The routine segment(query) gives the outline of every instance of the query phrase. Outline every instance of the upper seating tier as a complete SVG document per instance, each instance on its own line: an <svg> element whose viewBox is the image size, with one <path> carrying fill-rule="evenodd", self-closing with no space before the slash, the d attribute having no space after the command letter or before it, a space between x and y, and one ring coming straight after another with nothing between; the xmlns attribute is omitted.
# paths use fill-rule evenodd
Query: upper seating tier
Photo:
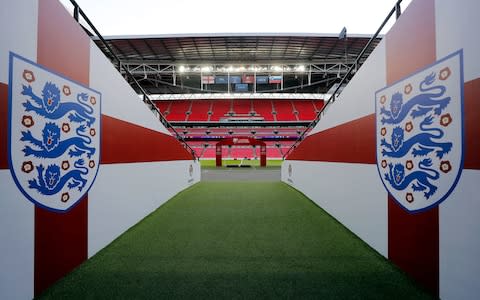
<svg viewBox="0 0 480 300"><path fill-rule="evenodd" d="M247 117L252 116L257 117L261 117L266 121L311 121L315 119L317 113L323 106L323 100L279 100L259 99L255 100L247 99L220 99L218 100L167 100L157 101L156 104L162 114L166 117L168 121L175 121L204 122L208 121L217 122L222 118L235 117Z"/></svg>

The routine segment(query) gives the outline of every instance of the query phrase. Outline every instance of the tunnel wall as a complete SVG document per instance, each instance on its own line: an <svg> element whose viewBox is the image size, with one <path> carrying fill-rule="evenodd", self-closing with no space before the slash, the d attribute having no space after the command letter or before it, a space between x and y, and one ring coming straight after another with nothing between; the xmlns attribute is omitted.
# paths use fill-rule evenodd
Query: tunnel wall
<svg viewBox="0 0 480 300"><path fill-rule="evenodd" d="M61 4L55 0L9 1L8 8L0 11L0 186L0 299L25 299L32 298L96 253L177 193L200 180L200 166L177 140L172 137L167 130L147 107ZM54 164L53 160L28 154L22 150L27 147L17 136L31 130L34 136L42 134L40 124L54 123L61 127L61 136L72 134L83 125L91 130L83 133L95 151L90 157L74 146L69 146L63 156L61 176L66 176L81 156L88 163L76 170L88 170L88 179L65 181L62 192L53 193L56 189L34 191L22 177L41 185L39 165ZM90 94L89 107L95 107L96 117L92 125L71 111L59 119L48 113L46 105L41 112L32 97L22 94L22 85L31 86L38 97L43 97L42 87L47 81L59 86L60 100L78 104L81 91ZM17 159L32 163L33 168L20 170L16 164ZM32 102L37 110L22 110L25 102ZM46 145L30 143L29 147L38 150ZM60 138L61 142L72 140Z"/></svg>
<svg viewBox="0 0 480 300"><path fill-rule="evenodd" d="M445 299L471 299L480 293L480 281L477 275L480 271L477 255L480 251L479 185L480 179L480 144L478 140L480 133L479 119L480 115L480 41L477 30L479 23L476 13L480 10L480 4L474 1L414 0L403 13L334 103L328 107L318 124L299 146L290 154L282 166L282 180L305 194L373 248L409 274L433 294ZM382 103L391 100L395 91L403 95L405 107L408 100L422 93L418 84L432 72L436 73L435 83L453 82L446 92L451 91L449 108L438 114L421 105L415 107L428 114L416 118L411 115L410 125L405 126L405 141L414 135L407 130L418 128L429 114L438 122L436 126L445 132L450 124L456 124L458 130L450 136L454 146L439 160L439 147L423 145L426 154L413 156L413 149L421 150L418 143L406 154L400 155L400 148L391 148L392 156L397 155L401 158L390 158L383 154L381 142L382 127L386 129L383 138L389 141L394 126L380 119L388 114L381 114ZM440 179L429 179L438 190L421 201L423 193L428 193L429 189L419 183L418 176L401 190L400 185L407 182L405 177L399 176L398 187L385 180L389 173L389 162L406 160L405 176L415 172L407 169L421 160L440 161L432 166L443 178L454 174L450 182ZM430 200L424 208L409 210L407 206ZM423 191L413 191L412 184ZM405 195L404 199L397 200L399 194ZM393 108L389 116L394 119Z"/></svg>

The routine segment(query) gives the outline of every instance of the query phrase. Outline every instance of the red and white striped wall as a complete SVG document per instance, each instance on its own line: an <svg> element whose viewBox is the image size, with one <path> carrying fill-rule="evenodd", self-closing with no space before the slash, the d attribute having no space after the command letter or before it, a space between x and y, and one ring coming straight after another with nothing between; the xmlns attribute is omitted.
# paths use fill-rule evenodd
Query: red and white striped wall
<svg viewBox="0 0 480 300"><path fill-rule="evenodd" d="M9 2L6 9L0 10L0 112L0 299L28 299L39 293L93 255L178 192L200 180L200 167L191 156L169 133L148 109L81 28L57 0L23 0ZM101 164L94 184L80 204L65 213L56 213L37 207L23 196L14 183L9 168L7 155L8 121L8 76L10 51L22 56L75 81L102 93Z"/></svg>
<svg viewBox="0 0 480 300"><path fill-rule="evenodd" d="M480 264L478 257L480 250L480 141L480 39L478 34L480 2L465 0L456 1L444 0L414 0L365 63L334 104L329 107L317 126L282 165L282 180L301 191L380 253L391 260L434 294L444 299L474 299L480 294ZM465 142L463 171L455 190L437 207L421 213L410 214L400 207L387 193L378 174L376 164L375 109L375 92L427 66L459 49L463 49L464 63L464 126Z"/></svg>

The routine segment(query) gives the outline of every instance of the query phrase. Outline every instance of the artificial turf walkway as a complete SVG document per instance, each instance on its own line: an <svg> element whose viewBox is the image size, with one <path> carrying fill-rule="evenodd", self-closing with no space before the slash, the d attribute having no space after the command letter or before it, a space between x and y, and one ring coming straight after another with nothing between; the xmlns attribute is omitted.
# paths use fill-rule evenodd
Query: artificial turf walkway
<svg viewBox="0 0 480 300"><path fill-rule="evenodd" d="M431 298L402 273L300 193L280 182L202 182L180 193L44 293L42 298L69 299L136 299L140 298L161 299L257 299L261 298L370 299L414 299Z"/></svg>

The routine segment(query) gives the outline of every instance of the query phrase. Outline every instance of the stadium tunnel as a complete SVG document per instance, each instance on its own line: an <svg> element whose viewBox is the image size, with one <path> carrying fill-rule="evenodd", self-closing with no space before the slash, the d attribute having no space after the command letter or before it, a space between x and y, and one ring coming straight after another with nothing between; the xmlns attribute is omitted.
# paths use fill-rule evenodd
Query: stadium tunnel
<svg viewBox="0 0 480 300"><path fill-rule="evenodd" d="M199 156L214 160L218 146L242 137L265 148L262 164L270 157L281 161L281 191L296 189L371 248L376 255L392 263L434 297L445 299L472 299L480 294L478 254L480 250L479 219L480 145L480 119L480 41L477 34L479 1L415 0L400 14L400 1L395 2L387 18L398 18L386 36L369 36L309 34L177 35L141 37L102 37L75 1L72 14L56 0L9 1L0 19L0 187L3 196L0 202L0 299L29 299L36 297L90 259L139 222L180 192L202 189Z"/></svg>

